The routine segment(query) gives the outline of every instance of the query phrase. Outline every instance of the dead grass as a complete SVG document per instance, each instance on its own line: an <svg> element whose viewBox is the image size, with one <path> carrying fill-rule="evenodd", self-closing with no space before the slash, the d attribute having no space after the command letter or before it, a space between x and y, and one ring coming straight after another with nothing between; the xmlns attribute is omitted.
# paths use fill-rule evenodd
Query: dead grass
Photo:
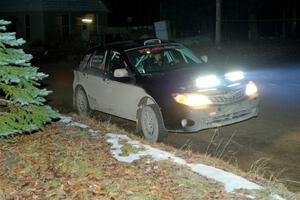
<svg viewBox="0 0 300 200"><path fill-rule="evenodd" d="M104 121L105 124L107 122L108 131L112 128L120 133L129 134L131 138L142 141L143 143L148 144L166 151L172 152L176 155L186 160L190 163L201 163L220 168L226 171L229 171L246 178L255 182L259 182L275 190L280 190L282 194L287 193L290 198L291 194L283 184L290 180L284 180L279 177L285 171L283 170L279 172L274 172L269 168L268 164L267 159L263 158L258 161L253 163L250 170L246 172L240 170L237 163L236 152L230 150L230 146L237 132L235 131L228 140L218 140L218 138L221 134L222 128L217 128L212 130L213 132L212 137L204 155L203 153L192 152L191 141L187 141L180 149L178 149L165 145L162 143L150 143L146 141L141 137L137 135L133 135L115 125L110 127L111 119L109 117L109 121ZM74 115L80 120L82 118L76 115ZM98 120L94 118L91 120L93 121ZM87 121L91 121L88 117ZM299 198L300 200L299 194L296 199Z"/></svg>
<svg viewBox="0 0 300 200"><path fill-rule="evenodd" d="M105 134L109 132L118 133L125 133L127 132L108 122L102 122L92 119L74 117L96 129L100 129L101 133L91 134L86 130L57 123L48 126L42 131L34 134L18 136L0 141L0 199L115 199L131 199L135 200L154 199L176 199L180 200L201 199L246 199L246 191L230 194L224 192L222 186L200 176L181 166L175 165L169 161L153 161L150 157L145 157L130 164L122 163L115 160L110 153L110 146L105 140ZM200 154L195 154L191 151L180 151L176 152L193 161L207 161L203 163L214 163L228 169L235 168L226 163ZM136 153L140 150L123 141L123 154ZM159 144L151 145L168 151L175 152L174 148ZM270 193L263 191L260 195L262 199ZM139 140L139 136L129 136Z"/></svg>
<svg viewBox="0 0 300 200"><path fill-rule="evenodd" d="M121 139L123 140L119 141L120 144L122 144L121 150L122 152L121 156L128 156L130 154L135 154L139 152L144 150L144 148L137 148L129 144L128 145L128 140Z"/></svg>
<svg viewBox="0 0 300 200"><path fill-rule="evenodd" d="M79 128L70 127L58 123L47 127L41 132L30 135L24 135L0 141L1 151L0 157L1 161L0 177L1 181L0 186L0 199L190 199L185 197L187 190L195 192L190 194L197 195L197 199L205 195L214 197L210 193L206 194L206 188L211 188L215 191L214 195L219 192L214 190L216 184L203 181L193 182L187 183L189 178L186 172L178 167L175 168L171 163L160 163L150 162L144 163L143 160L136 161L133 165L118 162L110 155L110 146L105 142L104 134L90 134L86 131ZM127 144L124 150L129 154L139 150ZM178 187L179 182L183 187ZM195 188L192 186L200 186Z"/></svg>

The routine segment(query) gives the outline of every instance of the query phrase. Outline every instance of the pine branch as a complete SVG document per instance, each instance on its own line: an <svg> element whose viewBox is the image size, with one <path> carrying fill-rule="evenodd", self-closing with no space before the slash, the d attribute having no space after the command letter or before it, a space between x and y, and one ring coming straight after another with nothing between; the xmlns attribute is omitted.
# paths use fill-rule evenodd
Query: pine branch
<svg viewBox="0 0 300 200"><path fill-rule="evenodd" d="M0 106L5 106L9 107L9 106L13 105L13 102L5 99L0 98Z"/></svg>

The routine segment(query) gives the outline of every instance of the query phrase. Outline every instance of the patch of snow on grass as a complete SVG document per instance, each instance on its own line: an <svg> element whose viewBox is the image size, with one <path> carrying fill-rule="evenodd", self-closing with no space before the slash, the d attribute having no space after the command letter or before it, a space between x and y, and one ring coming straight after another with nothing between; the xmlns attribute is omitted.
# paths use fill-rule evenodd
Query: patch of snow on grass
<svg viewBox="0 0 300 200"><path fill-rule="evenodd" d="M255 189L262 189L262 187L241 177L225 171L220 169L201 164L188 164L185 160L178 157L173 154L154 148L148 145L144 145L137 141L133 141L128 137L124 135L112 134L107 134L107 138L108 137L107 141L112 144L111 151L115 158L120 161L130 163L134 161L139 159L144 156L151 156L155 160L167 160L169 159L178 164L185 165L191 168L191 170L199 174L200 175L224 184L226 192L232 192L236 189L246 189L250 190ZM122 156L122 149L121 151L122 146L119 142L120 139L128 140L128 144L132 144L135 148L142 148L146 149L137 153L133 153L127 156Z"/></svg>
<svg viewBox="0 0 300 200"><path fill-rule="evenodd" d="M70 126L74 126L85 129L89 127L85 124L73 121L71 117L60 116L60 122L64 123L65 124Z"/></svg>
<svg viewBox="0 0 300 200"><path fill-rule="evenodd" d="M99 131L98 130L90 129L88 131L89 133L94 134L99 133Z"/></svg>
<svg viewBox="0 0 300 200"><path fill-rule="evenodd" d="M69 124L73 121L71 117L62 116L62 115L58 118L60 118L60 122L64 123L65 124Z"/></svg>
<svg viewBox="0 0 300 200"><path fill-rule="evenodd" d="M286 200L280 196L276 194L272 194L271 197L273 200Z"/></svg>
<svg viewBox="0 0 300 200"><path fill-rule="evenodd" d="M188 164L188 165L191 169L193 171L197 173L210 179L215 180L219 182L224 184L226 193L227 192L234 192L234 190L239 189L243 189L254 190L262 189L262 187L241 177L236 175L217 168L201 164Z"/></svg>
<svg viewBox="0 0 300 200"><path fill-rule="evenodd" d="M112 144L111 151L114 157L118 160L123 162L130 163L134 161L139 159L144 156L150 156L155 160L171 160L178 164L186 164L185 160L175 156L172 154L152 147L148 145L144 145L142 144L138 141L134 141L132 140L128 137L124 135L112 134L111 133L107 134L107 138L108 137L107 141ZM123 156L122 154L122 150L121 149L123 145L119 143L119 139L128 140L128 144L129 144L136 148L142 148L146 150L142 150L137 153L133 153L127 156Z"/></svg>
<svg viewBox="0 0 300 200"><path fill-rule="evenodd" d="M244 196L250 199L255 199L255 197L251 195L246 195Z"/></svg>
<svg viewBox="0 0 300 200"><path fill-rule="evenodd" d="M106 133L107 141L112 144L111 148L111 152L116 159L122 162L130 163L134 161L139 159L144 156L151 156L155 160L172 160L174 163L187 166L194 172L200 175L224 184L225 190L227 192L234 192L234 190L239 189L256 190L263 189L263 187L259 185L249 181L241 177L217 168L201 164L197 164L187 163L187 161L172 154L171 153L154 148L149 145L142 144L138 141L132 140L127 136L118 134L108 133L107 135ZM133 153L126 156L122 156L122 149L121 149L123 145L118 142L121 140L127 140L127 143L131 145L136 148L146 149L142 150L137 153ZM74 126L79 127L85 129L90 127L88 125L73 121L71 117L60 116L60 122L70 126ZM286 200L280 196L276 194L272 194L270 197L275 200ZM89 129L88 132L91 133L98 133L100 130ZM256 198L251 196L247 196L250 198Z"/></svg>

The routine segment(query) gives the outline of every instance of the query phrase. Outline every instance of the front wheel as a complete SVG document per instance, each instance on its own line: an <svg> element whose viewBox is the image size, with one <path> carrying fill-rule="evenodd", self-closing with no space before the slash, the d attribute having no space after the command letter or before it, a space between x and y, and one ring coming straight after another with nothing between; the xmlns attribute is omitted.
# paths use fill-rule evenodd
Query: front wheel
<svg viewBox="0 0 300 200"><path fill-rule="evenodd" d="M154 105L148 105L144 107L143 107L141 112L139 121L141 128L143 134L146 140L154 142L161 141L165 138L167 137L167 132L163 124L163 121L160 112L156 106Z"/></svg>

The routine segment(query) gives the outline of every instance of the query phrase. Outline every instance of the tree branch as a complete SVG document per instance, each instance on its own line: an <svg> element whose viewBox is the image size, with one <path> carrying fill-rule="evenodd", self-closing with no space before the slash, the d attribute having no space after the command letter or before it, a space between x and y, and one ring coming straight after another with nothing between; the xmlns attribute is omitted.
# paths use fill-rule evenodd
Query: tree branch
<svg viewBox="0 0 300 200"><path fill-rule="evenodd" d="M0 98L0 106L9 106L13 104L13 102L5 99Z"/></svg>

